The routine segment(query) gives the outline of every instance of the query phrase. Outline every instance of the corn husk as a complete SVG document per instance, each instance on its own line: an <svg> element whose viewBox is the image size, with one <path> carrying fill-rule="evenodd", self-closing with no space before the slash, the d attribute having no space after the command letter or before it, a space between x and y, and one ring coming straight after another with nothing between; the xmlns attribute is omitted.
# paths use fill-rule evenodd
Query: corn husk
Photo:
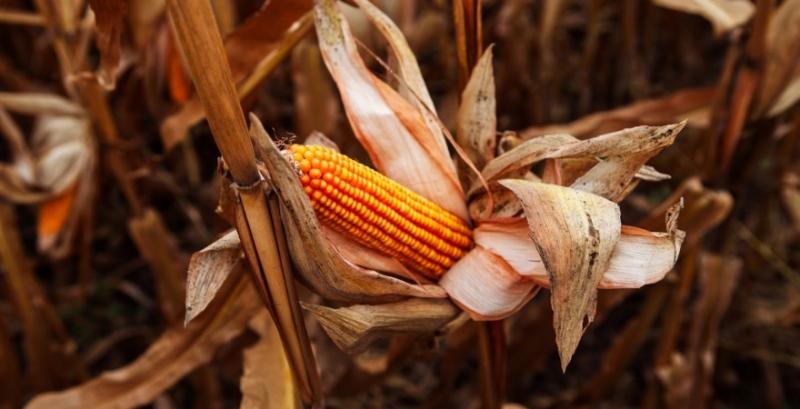
<svg viewBox="0 0 800 409"><path fill-rule="evenodd" d="M389 86L374 76L366 67L357 50L348 25L332 0L319 0L314 8L315 24L320 48L325 62L338 87L350 123L356 136L369 154L372 161L382 173L463 218L467 216L462 190L455 174L455 168L442 141L432 133L420 111Z"/></svg>
<svg viewBox="0 0 800 409"><path fill-rule="evenodd" d="M459 311L453 304L446 300L422 299L410 299L403 301L378 305L357 305L341 308L332 308L320 305L307 304L303 306L316 317L326 332L341 350L352 354L362 351L369 343L378 338L397 334L429 332L435 331L457 316Z"/></svg>

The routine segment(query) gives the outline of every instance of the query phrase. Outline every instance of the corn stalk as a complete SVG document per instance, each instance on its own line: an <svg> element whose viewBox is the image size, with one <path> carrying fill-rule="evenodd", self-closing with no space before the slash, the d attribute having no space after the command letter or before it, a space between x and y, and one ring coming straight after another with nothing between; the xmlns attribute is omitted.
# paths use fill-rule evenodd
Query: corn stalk
<svg viewBox="0 0 800 409"><path fill-rule="evenodd" d="M169 0L167 4L169 17L185 56L196 90L205 110L214 139L229 169L238 201L236 211L235 224L255 282L263 301L270 311L277 326L301 395L306 402L317 404L321 401L321 388L313 356L297 301L284 237L280 233L280 216L275 205L270 206L264 181L257 170L253 145L250 140L217 25L209 1Z"/></svg>

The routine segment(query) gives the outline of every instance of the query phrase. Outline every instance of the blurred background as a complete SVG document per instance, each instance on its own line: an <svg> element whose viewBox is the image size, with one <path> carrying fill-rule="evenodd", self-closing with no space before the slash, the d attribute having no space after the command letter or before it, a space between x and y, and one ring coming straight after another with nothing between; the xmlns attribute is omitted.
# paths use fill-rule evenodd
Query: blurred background
<svg viewBox="0 0 800 409"><path fill-rule="evenodd" d="M504 0L462 1L374 0L403 30L417 57L441 119L452 130L465 75L458 62L453 7L478 3L483 45L493 44L499 150L540 135L562 132L585 138L637 125L689 121L675 143L649 163L672 178L660 183L642 183L622 204L623 223L657 229L666 204L683 195L685 206L679 224L688 235L675 270L662 282L638 290L601 291L597 318L587 331L569 368L562 374L555 348L548 297L544 292L506 323L508 345L507 400L529 408L592 407L800 408L800 103L800 0L589 0ZM185 277L188 259L231 227L215 213L222 179L217 169L217 152L160 0L95 1L0 0L0 320L0 408L21 408L38 394L66 389L58 407L228 408L243 405L243 395L259 393L242 383L243 356L276 336L250 318L261 313L256 306L243 306L239 318L183 332ZM274 137L302 139L316 129L336 141L348 155L367 161L344 115L338 93L322 61L304 0L287 7L284 0L211 0L244 109L256 113ZM446 336L400 337L381 341L364 354L350 358L331 346L325 380L329 408L479 407L475 328L466 329ZM381 58L388 56L385 42L358 9L343 6L357 39ZM162 356L157 350L169 342L181 344L182 355ZM377 59L362 55L376 74L393 81ZM113 369L116 381L102 383L102 375ZM312 326L311 337L326 337ZM262 379L282 378L273 371Z"/></svg>

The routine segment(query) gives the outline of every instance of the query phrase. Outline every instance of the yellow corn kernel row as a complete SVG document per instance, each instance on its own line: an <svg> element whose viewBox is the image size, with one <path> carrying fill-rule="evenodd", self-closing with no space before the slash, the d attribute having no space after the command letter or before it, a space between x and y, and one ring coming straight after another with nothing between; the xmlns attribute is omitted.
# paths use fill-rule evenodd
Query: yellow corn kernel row
<svg viewBox="0 0 800 409"><path fill-rule="evenodd" d="M443 209L434 203L372 169L330 149L320 146L291 145L289 149L300 173L301 182L319 219L328 226L354 239L364 245L392 256L408 267L433 278L438 278L472 246L472 232L468 225L457 216Z"/></svg>

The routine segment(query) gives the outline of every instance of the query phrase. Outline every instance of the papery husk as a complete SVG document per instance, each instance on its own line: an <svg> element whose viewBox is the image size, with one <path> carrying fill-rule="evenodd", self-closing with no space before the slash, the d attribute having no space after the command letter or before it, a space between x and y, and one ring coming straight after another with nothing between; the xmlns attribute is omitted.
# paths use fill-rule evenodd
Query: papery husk
<svg viewBox="0 0 800 409"><path fill-rule="evenodd" d="M374 271L361 268L343 258L333 245L327 241L306 194L303 190L295 171L267 135L263 140L268 142L259 153L260 158L264 161L269 172L271 181L277 192L282 204L283 218L287 232L291 256L301 276L308 285L325 298L340 301L358 303L369 303L395 301L408 296L431 298L441 298L446 296L443 290L435 285L415 285Z"/></svg>
<svg viewBox="0 0 800 409"><path fill-rule="evenodd" d="M432 99L423 78L415 56L399 27L377 7L367 0L353 0L370 20L387 41L391 51L396 60L399 78L402 82L399 87L398 92L420 112L435 142L439 144L441 149L446 152L447 148L442 130L438 120L435 116L436 110Z"/></svg>
<svg viewBox="0 0 800 409"><path fill-rule="evenodd" d="M523 204L531 235L550 277L551 289L551 304L554 314L554 327L563 371L569 362L587 325L593 320L596 307L597 288L608 266L620 235L621 228L619 207L614 203L599 196L569 188L539 183L515 180L504 180L500 183L514 192Z"/></svg>
<svg viewBox="0 0 800 409"><path fill-rule="evenodd" d="M320 305L304 304L304 308L311 312L320 323L325 331L341 350L353 354L363 351L373 341L379 338L397 334L416 333L427 333L435 331L458 315L459 311L449 300L443 300L414 298L394 303L375 305L357 305L341 308L332 308Z"/></svg>
<svg viewBox="0 0 800 409"><path fill-rule="evenodd" d="M686 13L699 15L707 19L712 25L716 35L720 35L743 25L752 17L755 11L755 6L748 0L653 0L653 2L659 6Z"/></svg>
<svg viewBox="0 0 800 409"><path fill-rule="evenodd" d="M497 121L496 115L495 85L492 64L493 56L491 45L486 50L473 69L469 80L462 93L461 101L457 115L457 141L464 150L468 157L478 169L482 169L487 162L495 157L497 134L496 125Z"/></svg>
<svg viewBox="0 0 800 409"><path fill-rule="evenodd" d="M262 308L255 291L245 275L240 273L235 279L229 280L217 299L201 316L194 320L185 328L179 324L168 329L138 358L130 364L103 374L87 382L63 391L40 394L29 402L25 409L74 408L107 408L122 409L138 407L150 402L193 370L211 360L216 350L241 333L252 316Z"/></svg>
<svg viewBox="0 0 800 409"><path fill-rule="evenodd" d="M446 290L451 299L469 314L472 319L478 321L486 321L504 319L517 311L536 294L538 287L534 282L525 279L518 273L502 258L490 251L477 245L450 268L439 281L439 285Z"/></svg>
<svg viewBox="0 0 800 409"><path fill-rule="evenodd" d="M632 226L622 225L619 240L613 252L608 269L597 287L603 289L638 288L661 280L673 268L685 236L677 231L662 233L652 232ZM482 222L474 231L475 243L500 256L516 271L523 277L545 287L549 287L549 277L547 271L529 234L529 228L526 221L520 218L503 220L491 220Z"/></svg>
<svg viewBox="0 0 800 409"><path fill-rule="evenodd" d="M229 276L243 267L243 261L241 244L236 230L232 230L201 250L193 254L189 262L186 283L186 292L184 325L186 325L206 309Z"/></svg>
<svg viewBox="0 0 800 409"><path fill-rule="evenodd" d="M358 53L347 23L332 0L317 0L314 10L315 22L320 49L327 67L337 84L350 123L356 136L369 154L372 161L380 172L466 220L467 214L463 192L456 176L455 168L443 143L433 135L420 111L367 69Z"/></svg>
<svg viewBox="0 0 800 409"><path fill-rule="evenodd" d="M660 126L640 126L606 134L582 141L566 134L547 135L529 140L489 162L482 172L483 177L490 183L546 159L592 159L599 158L598 163L586 173L576 179L572 186L578 189L600 194L605 197L618 200L632 179L648 159L673 142L678 133L686 125L685 121L679 123ZM483 187L476 183L470 191L470 196L476 193Z"/></svg>

